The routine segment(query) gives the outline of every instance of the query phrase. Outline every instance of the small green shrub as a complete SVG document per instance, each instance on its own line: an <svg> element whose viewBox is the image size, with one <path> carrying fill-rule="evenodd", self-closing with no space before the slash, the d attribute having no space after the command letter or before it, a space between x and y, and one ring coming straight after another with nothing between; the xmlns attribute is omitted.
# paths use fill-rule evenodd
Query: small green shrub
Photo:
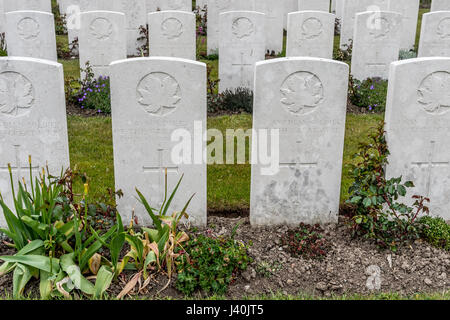
<svg viewBox="0 0 450 320"><path fill-rule="evenodd" d="M302 223L298 228L288 231L282 238L282 242L283 246L287 246L287 251L294 257L302 256L311 259L320 259L325 257L330 246L327 240L322 236L323 230L319 225L310 225Z"/></svg>
<svg viewBox="0 0 450 320"><path fill-rule="evenodd" d="M60 13L59 4L55 2L52 2L52 12L54 16L55 24L55 29L56 35L67 35L66 19L66 15L65 14L61 15Z"/></svg>
<svg viewBox="0 0 450 320"><path fill-rule="evenodd" d="M0 56L7 56L7 46L6 42L5 33L3 32L4 33L0 33Z"/></svg>
<svg viewBox="0 0 450 320"><path fill-rule="evenodd" d="M440 248L450 251L450 225L443 219L439 217L435 217L425 216L420 219L420 223L424 225L421 236L422 238L434 246Z"/></svg>
<svg viewBox="0 0 450 320"><path fill-rule="evenodd" d="M415 187L412 181L402 182L402 177L386 179L385 174L385 168L388 163L389 150L387 146L383 123L375 132L369 135L369 140L360 144L358 153L354 154L355 164L351 164L351 173L354 180L349 190L350 197L347 202L355 207L355 214L352 218L351 224L353 235L372 239L381 248L388 248L395 252L400 245L419 239L422 226L418 218L422 213L428 214L429 210L425 205L430 199L417 195L413 196L414 204L410 207L398 200L407 195L407 188Z"/></svg>
<svg viewBox="0 0 450 320"><path fill-rule="evenodd" d="M348 64L351 64L352 56L353 42L351 39L349 45L345 44L343 46L343 50L339 47L335 47L333 53L333 59L335 60L344 62Z"/></svg>
<svg viewBox="0 0 450 320"><path fill-rule="evenodd" d="M227 90L215 96L210 97L210 100L208 106L208 112L213 113L221 112L234 114L239 113L252 113L253 107L253 93L250 89L246 88L238 88L234 90Z"/></svg>
<svg viewBox="0 0 450 320"><path fill-rule="evenodd" d="M399 60L413 59L417 57L417 53L415 51L411 50L401 50L399 54Z"/></svg>
<svg viewBox="0 0 450 320"><path fill-rule="evenodd" d="M176 287L179 291L187 295L192 294L195 290L200 289L217 294L224 294L228 291L228 286L236 279L238 272L246 270L250 260L247 254L247 246L229 237L218 238L214 238L201 235L197 238L190 241L185 245L185 254L177 258L178 278L177 277Z"/></svg>
<svg viewBox="0 0 450 320"><path fill-rule="evenodd" d="M352 90L350 90L349 98L352 103L357 106L373 112L382 112L385 110L387 93L388 85L388 81L376 78L372 79L368 79L361 82L361 81L351 79L350 85Z"/></svg>

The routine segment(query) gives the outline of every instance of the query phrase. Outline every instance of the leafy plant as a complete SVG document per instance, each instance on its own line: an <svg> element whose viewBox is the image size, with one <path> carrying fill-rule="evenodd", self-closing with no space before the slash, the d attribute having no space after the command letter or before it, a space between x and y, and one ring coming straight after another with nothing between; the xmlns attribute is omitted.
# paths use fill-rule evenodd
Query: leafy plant
<svg viewBox="0 0 450 320"><path fill-rule="evenodd" d="M443 218L439 217L435 217L425 216L420 219L420 223L424 225L423 226L421 237L432 245L438 248L441 248L445 250L450 251L450 226Z"/></svg>
<svg viewBox="0 0 450 320"><path fill-rule="evenodd" d="M191 240L186 244L185 249L177 259L177 266L179 271L176 283L176 288L183 293L187 295L192 294L195 290L200 289L217 294L224 294L228 290L228 286L234 281L240 271L245 271L248 265L251 261L247 254L248 247L242 243L237 241L232 237L224 237L216 238L200 235L198 238Z"/></svg>
<svg viewBox="0 0 450 320"><path fill-rule="evenodd" d="M333 59L335 60L344 62L351 65L352 55L353 46L353 42L354 41L350 40L349 44L344 44L342 49L339 47L335 48L335 49L333 53Z"/></svg>
<svg viewBox="0 0 450 320"><path fill-rule="evenodd" d="M266 261L262 261L256 265L255 270L256 272L266 278L271 278L278 271L282 269L282 265L278 261L270 262Z"/></svg>
<svg viewBox="0 0 450 320"><path fill-rule="evenodd" d="M186 211L194 195L188 201L184 207L180 212L175 212L171 215L168 215L168 211L182 181L183 175L180 179L171 194L168 197L167 186L167 170L166 168L165 179L165 187L164 200L158 211L150 206L143 194L137 188L136 191L140 201L145 208L153 223L154 228L147 228L143 227L141 233L135 233L133 230L133 219L129 228L130 232L125 235L125 239L129 244L131 249L126 255L124 265L131 259L132 265L129 264L124 268L137 270L136 274L125 287L117 298L121 298L130 292L143 277L144 283L140 288L140 290L144 289L149 283L151 279L148 275L148 269L157 270L166 270L169 279L162 291L170 284L172 275L175 269L174 260L180 255L179 250L184 242L189 239L188 235L184 232L178 230L178 225L183 217L188 219L189 217Z"/></svg>
<svg viewBox="0 0 450 320"><path fill-rule="evenodd" d="M403 60L416 58L417 57L417 53L413 50L400 50L399 55L399 60Z"/></svg>
<svg viewBox="0 0 450 320"><path fill-rule="evenodd" d="M287 250L293 257L297 257L301 256L312 259L321 259L325 257L330 247L330 245L326 239L322 236L323 230L319 225L310 225L302 223L297 229L289 230L286 234L282 236L282 242L283 246L287 246Z"/></svg>
<svg viewBox="0 0 450 320"><path fill-rule="evenodd" d="M208 112L213 113L221 112L230 113L252 113L253 105L253 92L246 88L238 88L234 90L227 90L219 94L213 99L211 94L208 105Z"/></svg>
<svg viewBox="0 0 450 320"><path fill-rule="evenodd" d="M65 14L61 15L60 13L59 4L57 3L53 3L52 1L52 12L54 16L55 22L55 30L57 35L67 35L66 19L66 15Z"/></svg>
<svg viewBox="0 0 450 320"><path fill-rule="evenodd" d="M7 56L7 46L6 39L4 31L3 33L0 33L0 56Z"/></svg>
<svg viewBox="0 0 450 320"><path fill-rule="evenodd" d="M385 109L387 93L388 81L377 78L372 79L368 79L361 82L361 81L355 79L351 82L352 90L350 91L349 98L352 103L357 106L373 112L383 112Z"/></svg>
<svg viewBox="0 0 450 320"><path fill-rule="evenodd" d="M149 55L149 34L148 25L142 25L140 26L139 27L139 37L137 38L138 42L142 44L141 46L136 49L139 53L141 57L148 57Z"/></svg>
<svg viewBox="0 0 450 320"><path fill-rule="evenodd" d="M376 131L369 136L369 141L360 144L359 152L353 156L357 162L351 166L354 181L349 190L350 197L348 203L354 205L356 214L352 219L353 236L363 236L373 240L381 247L396 251L400 245L419 238L421 225L417 220L421 213L428 214L429 210L425 205L430 199L420 196L413 196L414 203L411 207L399 201L399 198L407 196L407 188L415 187L412 181L402 182L402 177L386 179L385 174L385 168L388 163L388 151L383 124L381 124Z"/></svg>

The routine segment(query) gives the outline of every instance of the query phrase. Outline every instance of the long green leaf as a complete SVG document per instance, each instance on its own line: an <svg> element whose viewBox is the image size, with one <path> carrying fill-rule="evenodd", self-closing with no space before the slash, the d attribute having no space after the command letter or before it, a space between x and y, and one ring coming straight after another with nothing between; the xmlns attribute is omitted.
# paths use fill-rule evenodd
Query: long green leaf
<svg viewBox="0 0 450 320"><path fill-rule="evenodd" d="M160 231L161 229L161 223L158 217L154 214L152 209L143 195L136 187L136 191L139 197L141 202L144 206L146 210L150 216L156 228Z"/></svg>
<svg viewBox="0 0 450 320"><path fill-rule="evenodd" d="M172 192L168 200L167 199L167 203L165 203L164 208L161 214L163 216L165 216L166 215L168 210L175 195L178 190L179 187L184 177L184 175L182 175L173 191Z"/></svg>
<svg viewBox="0 0 450 320"><path fill-rule="evenodd" d="M74 261L74 254L72 253L61 256L61 267L67 274L77 289L79 289L85 293L90 295L94 294L94 285L84 277L81 273L80 268Z"/></svg>
<svg viewBox="0 0 450 320"><path fill-rule="evenodd" d="M0 260L7 262L19 263L28 266L32 267L49 272L53 269L51 267L50 258L45 256L39 255L16 255L14 256L0 256ZM58 272L59 268L59 260L54 258L52 260L52 265L54 272Z"/></svg>
<svg viewBox="0 0 450 320"><path fill-rule="evenodd" d="M111 269L105 266L102 266L99 270L95 284L94 289L94 293L93 298L96 299L101 299L108 288L110 287L114 274Z"/></svg>
<svg viewBox="0 0 450 320"><path fill-rule="evenodd" d="M30 269L26 266L19 263L14 270L13 277L13 298L15 299L19 299L21 295L22 295L26 285L28 283L32 276Z"/></svg>

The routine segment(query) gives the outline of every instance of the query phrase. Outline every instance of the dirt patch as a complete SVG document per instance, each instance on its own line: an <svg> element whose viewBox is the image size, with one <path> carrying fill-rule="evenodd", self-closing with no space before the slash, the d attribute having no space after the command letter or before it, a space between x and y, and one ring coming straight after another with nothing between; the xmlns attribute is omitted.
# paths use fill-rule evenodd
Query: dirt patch
<svg viewBox="0 0 450 320"><path fill-rule="evenodd" d="M100 113L96 110L90 109L81 109L80 107L70 103L67 103L66 108L67 115L73 116L92 117L108 117L111 115L103 113Z"/></svg>
<svg viewBox="0 0 450 320"><path fill-rule="evenodd" d="M229 218L209 216L208 228L199 229L195 234L211 234L215 236L229 235L236 224L242 222L236 233L236 239L251 245L249 251L250 256L254 260L247 271L240 275L237 281L231 285L227 297L232 298L242 298L243 296L276 293L290 294L307 293L322 296L329 296L333 294L368 294L376 292L395 292L406 295L417 293L434 293L450 290L450 253L432 247L419 240L410 246L401 248L398 253L380 250L370 242L359 239L352 239L345 224L346 218L342 216L339 225L327 225L323 226L325 238L331 243L331 248L327 256L321 260L310 260L302 258L293 258L286 252L281 243L281 236L286 233L288 227L266 228L251 228L248 218ZM152 280L147 288L141 292L140 296L150 298L163 297L180 298L184 297L175 288L175 277L166 289L160 292L167 284L167 276L159 273ZM134 273L124 272L118 281L111 286L109 293L115 297L132 277ZM12 275L0 277L0 295L12 291ZM28 292L38 295L38 281L33 281L28 287ZM0 254L11 254L12 250L0 245ZM206 293L198 292L195 297L200 298L205 297ZM379 283L379 289L372 290L367 287L376 288ZM377 269L380 273L377 278Z"/></svg>

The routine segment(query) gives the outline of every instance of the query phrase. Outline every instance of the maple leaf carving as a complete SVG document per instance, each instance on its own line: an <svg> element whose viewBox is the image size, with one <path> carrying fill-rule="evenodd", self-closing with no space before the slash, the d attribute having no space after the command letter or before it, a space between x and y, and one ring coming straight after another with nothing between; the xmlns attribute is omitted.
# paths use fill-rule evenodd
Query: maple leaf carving
<svg viewBox="0 0 450 320"><path fill-rule="evenodd" d="M28 17L23 19L18 23L17 27L19 35L24 39L27 40L35 38L39 35L40 31L40 29L39 24L33 19Z"/></svg>
<svg viewBox="0 0 450 320"><path fill-rule="evenodd" d="M169 75L162 73L152 73L145 77L138 86L138 102L143 105L146 112L159 115L165 115L174 111L181 99L179 85L175 79Z"/></svg>
<svg viewBox="0 0 450 320"><path fill-rule="evenodd" d="M297 114L305 114L311 112L323 99L323 86L318 77L313 74L306 72L300 72L290 76L284 83L280 90L282 95L281 101L287 108L291 112Z"/></svg>
<svg viewBox="0 0 450 320"><path fill-rule="evenodd" d="M233 22L232 29L233 34L239 39L242 39L247 37L251 35L254 31L254 26L252 22L248 18L242 17L237 19Z"/></svg>
<svg viewBox="0 0 450 320"><path fill-rule="evenodd" d="M418 101L422 106L424 110L430 113L437 114L441 114L446 112L450 110L450 73L444 72L435 72L425 78L422 83L418 90Z"/></svg>
<svg viewBox="0 0 450 320"><path fill-rule="evenodd" d="M392 27L391 23L385 18L381 18L379 17L375 19L374 20L372 26L371 24L371 29L370 34L376 39L384 38L390 31Z"/></svg>
<svg viewBox="0 0 450 320"><path fill-rule="evenodd" d="M446 18L442 20L441 20L438 26L437 30L437 34L442 38L449 38L450 36L450 18Z"/></svg>
<svg viewBox="0 0 450 320"><path fill-rule="evenodd" d="M308 40L313 39L319 36L323 31L323 26L321 21L315 18L310 18L306 20L305 20L303 24L302 23L301 31L302 39L306 39Z"/></svg>
<svg viewBox="0 0 450 320"><path fill-rule="evenodd" d="M104 40L108 38L112 34L113 30L113 27L111 23L107 19L103 18L98 18L92 22L91 27L90 25L91 34L95 37L100 40Z"/></svg>
<svg viewBox="0 0 450 320"><path fill-rule="evenodd" d="M171 18L166 20L165 20L161 26L163 35L164 35L169 39L173 39L179 37L183 32L183 26L181 22L177 19L175 18Z"/></svg>
<svg viewBox="0 0 450 320"><path fill-rule="evenodd" d="M0 75L0 113L12 115L16 116L22 113L23 109L30 109L34 100L33 93L33 88L31 82L27 79L21 75L13 72L7 72Z"/></svg>

